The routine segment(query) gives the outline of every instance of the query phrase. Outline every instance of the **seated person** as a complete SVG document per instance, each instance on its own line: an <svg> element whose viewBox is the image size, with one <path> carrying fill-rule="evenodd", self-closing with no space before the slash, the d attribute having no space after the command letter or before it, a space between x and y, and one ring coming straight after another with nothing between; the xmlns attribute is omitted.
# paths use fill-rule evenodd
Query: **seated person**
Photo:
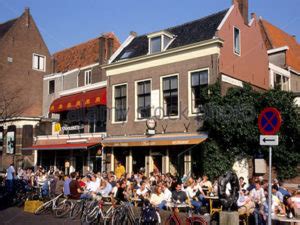
<svg viewBox="0 0 300 225"><path fill-rule="evenodd" d="M182 188L180 183L176 183L175 189L176 190L172 192L172 201L173 201L180 204L181 203L185 203L187 200L187 196L185 192L180 189Z"/></svg>
<svg viewBox="0 0 300 225"><path fill-rule="evenodd" d="M95 193L97 190L99 186L98 185L96 181L96 176L92 174L90 174L86 176L86 181L87 179L86 186L86 190L89 192Z"/></svg>
<svg viewBox="0 0 300 225"><path fill-rule="evenodd" d="M239 191L239 197L237 201L237 203L239 215L242 215L247 214L248 216L254 212L255 205L254 203L248 195L246 195L246 191L247 190L243 189Z"/></svg>
<svg viewBox="0 0 300 225"><path fill-rule="evenodd" d="M187 186L186 191L185 189L187 195L189 199L191 204L195 210L195 213L200 213L200 209L202 205L202 202L198 199L197 195L199 191L199 187L196 184L193 178L189 178L187 182Z"/></svg>
<svg viewBox="0 0 300 225"><path fill-rule="evenodd" d="M165 208L166 202L164 199L164 194L163 194L160 186L156 186L155 189L154 193L152 193L150 198L150 202L152 205L161 209Z"/></svg>
<svg viewBox="0 0 300 225"><path fill-rule="evenodd" d="M279 190L279 189L278 185L274 184L272 186L272 194L276 196L282 203L283 201L283 195Z"/></svg>
<svg viewBox="0 0 300 225"><path fill-rule="evenodd" d="M102 180L101 183L100 187L97 189L97 193L101 194L102 197L109 197L110 193L111 195L112 188L111 184L108 182L108 178L106 178Z"/></svg>
<svg viewBox="0 0 300 225"><path fill-rule="evenodd" d="M163 183L161 187L162 187L162 189L164 196L164 200L167 202L171 202L172 194L173 193L169 190L168 185L168 183L166 182L164 183Z"/></svg>
<svg viewBox="0 0 300 225"><path fill-rule="evenodd" d="M123 181L116 183L117 189L115 196L115 198L117 201L118 202L122 201L123 202L127 201L128 197L128 194L126 192L126 182L121 182Z"/></svg>
<svg viewBox="0 0 300 225"><path fill-rule="evenodd" d="M138 197L142 199L150 197L149 196L149 191L146 187L146 185L145 181L141 181L140 186L141 187L137 189L136 193Z"/></svg>
<svg viewBox="0 0 300 225"><path fill-rule="evenodd" d="M71 174L71 179L72 179L69 185L70 191L70 198L73 199L80 199L83 193L83 190L82 190L78 181L76 178L76 174L77 173L73 172Z"/></svg>

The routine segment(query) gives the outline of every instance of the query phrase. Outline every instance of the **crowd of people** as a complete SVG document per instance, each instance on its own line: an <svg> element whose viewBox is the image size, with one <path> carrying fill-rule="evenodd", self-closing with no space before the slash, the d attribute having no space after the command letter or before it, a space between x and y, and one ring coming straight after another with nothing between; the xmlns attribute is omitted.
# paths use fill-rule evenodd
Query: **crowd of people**
<svg viewBox="0 0 300 225"><path fill-rule="evenodd" d="M82 175L77 172L73 172L69 175L65 174L61 171L55 171L53 167L48 171L39 166L35 172L31 167L25 170L19 168L16 172L12 164L7 170L6 181L7 191L13 191L13 179L23 179L30 185L40 188L43 195L56 196L62 193L72 199L93 198L100 196L103 198L113 198L119 201L133 201L137 204L142 204L143 200L148 200L153 206L163 210L168 208L168 204L172 203L181 204L187 204L192 207L195 213L201 214L206 207L209 210L207 196L218 196L218 181L211 182L206 175L199 178L189 177L185 175L180 178L169 173L161 174L158 170L154 170L149 176L145 176L145 171L142 167L138 173L126 173L125 168L119 161L115 171L90 173ZM285 189L277 179L274 179L272 185L272 207L270 211L268 208L268 198L267 183L260 177L251 179L246 183L243 177L239 177L240 188L237 203L239 214L244 214L253 215L256 224L266 224L267 218L270 213L278 215L286 215L289 217L293 217L299 214L300 204L300 190L291 193Z"/></svg>

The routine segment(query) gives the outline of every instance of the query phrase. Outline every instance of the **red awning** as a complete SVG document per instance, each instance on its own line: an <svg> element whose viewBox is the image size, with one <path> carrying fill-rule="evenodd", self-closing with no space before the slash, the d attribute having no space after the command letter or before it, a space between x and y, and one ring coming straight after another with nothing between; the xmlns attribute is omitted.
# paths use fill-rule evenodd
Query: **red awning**
<svg viewBox="0 0 300 225"><path fill-rule="evenodd" d="M65 111L73 110L81 108L86 108L95 106L100 105L106 105L106 88L100 88L102 89L98 89L90 91L78 93L71 95L61 97L53 101L50 107L50 112L53 113L57 113Z"/></svg>
<svg viewBox="0 0 300 225"><path fill-rule="evenodd" d="M68 143L66 144L61 144L43 145L34 145L30 147L26 147L21 149L24 150L73 150L71 149L78 150L82 149L84 150L88 149L92 147L94 147L98 145L100 146L100 143Z"/></svg>

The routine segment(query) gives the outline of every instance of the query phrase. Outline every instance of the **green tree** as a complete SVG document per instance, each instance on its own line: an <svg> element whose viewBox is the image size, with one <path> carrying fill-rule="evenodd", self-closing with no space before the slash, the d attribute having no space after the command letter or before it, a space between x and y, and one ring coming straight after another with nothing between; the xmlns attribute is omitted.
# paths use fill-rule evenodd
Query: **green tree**
<svg viewBox="0 0 300 225"><path fill-rule="evenodd" d="M259 132L257 124L258 114L266 107L276 107L281 113L283 122L279 135L279 146L274 147L273 156L273 165L277 170L279 178L283 179L297 176L297 166L299 166L300 156L300 118L295 105L292 93L279 90L272 90L261 93L253 90L250 85L244 83L244 88L235 87L228 90L226 95L222 96L219 81L217 83L209 87L208 90L203 90L202 95L206 102L203 107L204 115L198 118L203 121L203 130L208 131L209 139L201 146L203 153L203 173L208 174L211 178L219 176L232 167L235 160L242 158L251 158L259 152L262 152L267 160L268 154L268 148L259 146Z"/></svg>

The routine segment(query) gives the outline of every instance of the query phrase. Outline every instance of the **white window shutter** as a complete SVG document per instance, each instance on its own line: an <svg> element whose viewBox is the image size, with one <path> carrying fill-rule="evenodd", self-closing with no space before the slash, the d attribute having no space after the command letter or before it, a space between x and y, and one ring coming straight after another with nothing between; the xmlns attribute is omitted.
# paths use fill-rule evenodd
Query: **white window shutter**
<svg viewBox="0 0 300 225"><path fill-rule="evenodd" d="M38 56L37 55L33 55L33 67L34 69L38 69Z"/></svg>

